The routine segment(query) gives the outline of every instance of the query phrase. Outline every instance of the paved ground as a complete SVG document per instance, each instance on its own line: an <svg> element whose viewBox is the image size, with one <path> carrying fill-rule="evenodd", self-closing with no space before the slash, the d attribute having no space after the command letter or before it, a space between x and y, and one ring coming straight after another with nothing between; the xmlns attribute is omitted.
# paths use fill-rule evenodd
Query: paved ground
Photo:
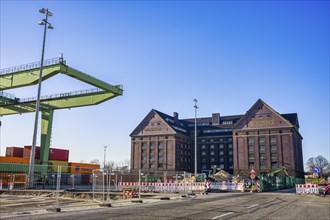
<svg viewBox="0 0 330 220"><path fill-rule="evenodd" d="M1 218L6 219L77 219L81 220L88 219L221 219L319 219L330 219L330 196L323 197L312 195L297 195L289 191L284 191L273 193L214 193L207 195L198 195L195 197L182 198L177 195L171 197L171 200L150 199L144 199L142 204L128 202L120 203L112 203L112 207L100 207L93 203L88 203L84 201L78 201L75 204L68 202L65 207L65 201L61 201L62 212L54 213L47 211L43 207L37 208L39 199L27 198L26 202L31 203L31 208L25 207L24 211L15 213L12 204L17 204L17 200L10 205L10 198L6 198L0 197L1 201ZM55 202L45 199L46 202ZM3 215L4 209L7 214ZM41 202L39 205L45 203Z"/></svg>

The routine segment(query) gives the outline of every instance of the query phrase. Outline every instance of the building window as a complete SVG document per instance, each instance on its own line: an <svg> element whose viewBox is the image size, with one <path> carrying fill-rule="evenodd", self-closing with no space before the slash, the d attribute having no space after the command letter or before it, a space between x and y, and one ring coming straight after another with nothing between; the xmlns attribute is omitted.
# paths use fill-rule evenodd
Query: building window
<svg viewBox="0 0 330 220"><path fill-rule="evenodd" d="M272 164L271 162L272 168L277 168L278 167L278 163L276 162L272 162Z"/></svg>
<svg viewBox="0 0 330 220"><path fill-rule="evenodd" d="M201 142L205 142L205 139L202 139Z"/></svg>
<svg viewBox="0 0 330 220"><path fill-rule="evenodd" d="M266 159L266 154L265 153L261 153L260 155L260 159Z"/></svg>
<svg viewBox="0 0 330 220"><path fill-rule="evenodd" d="M254 168L254 162L249 162L249 168Z"/></svg>
<svg viewBox="0 0 330 220"><path fill-rule="evenodd" d="M271 145L271 150L273 151L277 151L277 145Z"/></svg>
<svg viewBox="0 0 330 220"><path fill-rule="evenodd" d="M214 145L210 145L210 148L213 149L214 149Z"/></svg>
<svg viewBox="0 0 330 220"><path fill-rule="evenodd" d="M219 153L220 155L224 155L224 151L220 151Z"/></svg>
<svg viewBox="0 0 330 220"><path fill-rule="evenodd" d="M204 151L202 151L202 156L205 156L206 154L206 152Z"/></svg>
<svg viewBox="0 0 330 220"><path fill-rule="evenodd" d="M142 156L142 160L145 161L146 160L146 156Z"/></svg>
<svg viewBox="0 0 330 220"><path fill-rule="evenodd" d="M264 145L260 145L259 148L260 151L265 151L266 150L266 146Z"/></svg>
<svg viewBox="0 0 330 220"><path fill-rule="evenodd" d="M271 153L271 158L272 160L276 160L277 158L277 153Z"/></svg>
<svg viewBox="0 0 330 220"><path fill-rule="evenodd" d="M232 149L232 144L228 144L228 148L231 149Z"/></svg>
<svg viewBox="0 0 330 220"><path fill-rule="evenodd" d="M214 140L215 139L210 139L210 142L213 142Z"/></svg>
<svg viewBox="0 0 330 220"><path fill-rule="evenodd" d="M261 169L265 169L266 168L266 164L265 161L260 161L260 167Z"/></svg>
<svg viewBox="0 0 330 220"><path fill-rule="evenodd" d="M151 162L150 167L150 168L154 168L155 167L153 162L152 164Z"/></svg>
<svg viewBox="0 0 330 220"><path fill-rule="evenodd" d="M160 126L162 124L159 122L157 122L157 125Z"/></svg>
<svg viewBox="0 0 330 220"><path fill-rule="evenodd" d="M151 156L150 159L150 161L154 161L155 158L153 157L155 156Z"/></svg>
<svg viewBox="0 0 330 220"><path fill-rule="evenodd" d="M231 142L232 140L232 138L228 138L228 141Z"/></svg>
<svg viewBox="0 0 330 220"><path fill-rule="evenodd" d="M155 142L150 142L150 147L154 147L155 146Z"/></svg>
<svg viewBox="0 0 330 220"><path fill-rule="evenodd" d="M254 137L248 137L248 143L250 144L254 144Z"/></svg>
<svg viewBox="0 0 330 220"><path fill-rule="evenodd" d="M229 151L228 154L228 155L232 155L233 153L233 151Z"/></svg>
<svg viewBox="0 0 330 220"><path fill-rule="evenodd" d="M142 142L142 149L146 149L147 145L145 142Z"/></svg>
<svg viewBox="0 0 330 220"><path fill-rule="evenodd" d="M206 145L202 145L202 149L206 149Z"/></svg>
<svg viewBox="0 0 330 220"><path fill-rule="evenodd" d="M248 150L250 151L254 151L254 146L248 146Z"/></svg>
<svg viewBox="0 0 330 220"><path fill-rule="evenodd" d="M224 165L220 165L219 167L220 169L224 169Z"/></svg>
<svg viewBox="0 0 330 220"><path fill-rule="evenodd" d="M229 165L229 169L233 169L233 165Z"/></svg>
<svg viewBox="0 0 330 220"><path fill-rule="evenodd" d="M150 149L150 153L154 153L154 149Z"/></svg>
<svg viewBox="0 0 330 220"><path fill-rule="evenodd" d="M224 147L224 144L220 144L219 147L221 149L225 148Z"/></svg>
<svg viewBox="0 0 330 220"><path fill-rule="evenodd" d="M164 157L163 156L159 156L158 159L159 161L163 161L164 159Z"/></svg>
<svg viewBox="0 0 330 220"><path fill-rule="evenodd" d="M210 155L215 155L215 152L214 151L210 151Z"/></svg>
<svg viewBox="0 0 330 220"><path fill-rule="evenodd" d="M158 153L161 154L163 154L164 150L162 149L158 149Z"/></svg>
<svg viewBox="0 0 330 220"><path fill-rule="evenodd" d="M206 169L206 165L202 165L202 169L205 170Z"/></svg>
<svg viewBox="0 0 330 220"><path fill-rule="evenodd" d="M277 141L277 137L273 137L275 136L271 137L271 143L276 143Z"/></svg>
<svg viewBox="0 0 330 220"><path fill-rule="evenodd" d="M163 168L163 163L159 163L158 166L159 168Z"/></svg>
<svg viewBox="0 0 330 220"><path fill-rule="evenodd" d="M265 141L265 137L259 137L259 143L264 143Z"/></svg>
<svg viewBox="0 0 330 220"><path fill-rule="evenodd" d="M158 145L159 148L163 148L164 146L164 142L159 142Z"/></svg>
<svg viewBox="0 0 330 220"><path fill-rule="evenodd" d="M148 151L146 149L142 149L142 153L146 153Z"/></svg>
<svg viewBox="0 0 330 220"><path fill-rule="evenodd" d="M211 162L214 162L215 160L215 158L211 158Z"/></svg>
<svg viewBox="0 0 330 220"><path fill-rule="evenodd" d="M228 160L229 162L233 162L233 158L230 157Z"/></svg>
<svg viewBox="0 0 330 220"><path fill-rule="evenodd" d="M224 162L224 158L220 158L220 162Z"/></svg>
<svg viewBox="0 0 330 220"><path fill-rule="evenodd" d="M206 158L202 158L202 162L206 162Z"/></svg>
<svg viewBox="0 0 330 220"><path fill-rule="evenodd" d="M147 167L146 163L143 163L142 166L142 168L147 168Z"/></svg>
<svg viewBox="0 0 330 220"><path fill-rule="evenodd" d="M248 158L250 159L254 159L254 154L248 154Z"/></svg>

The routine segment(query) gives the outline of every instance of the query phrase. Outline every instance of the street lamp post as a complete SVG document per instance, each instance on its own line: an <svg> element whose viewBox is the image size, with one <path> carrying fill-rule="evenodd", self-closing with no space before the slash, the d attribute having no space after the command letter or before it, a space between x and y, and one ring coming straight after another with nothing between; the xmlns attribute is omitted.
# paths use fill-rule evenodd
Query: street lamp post
<svg viewBox="0 0 330 220"><path fill-rule="evenodd" d="M195 149L194 147L195 151L195 161L194 159L195 163L195 167L194 171L196 180L197 180L197 107L198 109L197 102L198 102L197 99L192 100L196 103L195 104L193 107L195 108Z"/></svg>
<svg viewBox="0 0 330 220"><path fill-rule="evenodd" d="M46 35L47 29L53 29L53 26L48 21L48 17L50 17L54 15L47 9L43 8L39 10L40 13L45 14L45 19L44 19L37 24L42 25L44 25L44 31L43 42L41 60L40 67L40 71L38 83L38 90L36 104L35 118L34 129L33 138L30 156L29 167L28 180L28 184L29 188L33 188L34 176L34 165L35 159L36 143L38 126L38 122L40 103L40 95L41 91L42 73L43 69L44 53L45 47Z"/></svg>
<svg viewBox="0 0 330 220"><path fill-rule="evenodd" d="M104 146L104 164L103 169L105 169L106 165L106 152L107 146Z"/></svg>

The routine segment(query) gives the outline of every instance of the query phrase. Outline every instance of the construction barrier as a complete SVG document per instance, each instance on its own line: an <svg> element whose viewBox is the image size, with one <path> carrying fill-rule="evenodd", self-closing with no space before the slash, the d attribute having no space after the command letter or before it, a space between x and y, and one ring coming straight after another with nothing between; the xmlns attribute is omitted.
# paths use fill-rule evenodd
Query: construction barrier
<svg viewBox="0 0 330 220"><path fill-rule="evenodd" d="M132 188L123 188L123 199L136 198L140 197L139 196L138 191L136 189Z"/></svg>
<svg viewBox="0 0 330 220"><path fill-rule="evenodd" d="M140 190L144 192L164 192L162 191L171 192L179 192L188 191L199 192L203 192L207 189L221 190L232 191L244 191L244 183L229 183L225 182L221 183L207 183L207 184L203 182L191 183L142 183L141 181L141 188ZM139 187L139 183L137 182L119 182L118 185L118 190L122 190L126 187L128 187L138 189Z"/></svg>
<svg viewBox="0 0 330 220"><path fill-rule="evenodd" d="M296 194L319 194L318 184L315 184L308 183L304 184L296 184Z"/></svg>
<svg viewBox="0 0 330 220"><path fill-rule="evenodd" d="M231 191L240 191L244 192L244 183L238 183L222 182L212 182L210 186L210 189L222 190Z"/></svg>
<svg viewBox="0 0 330 220"><path fill-rule="evenodd" d="M200 192L205 191L205 183L185 183L187 184L181 183L142 183L141 181L141 188L140 190L144 192L164 192L162 191L171 192L194 191L195 192L202 191ZM118 190L122 190L126 187L128 187L138 189L139 187L139 183L137 182L119 182L118 185Z"/></svg>
<svg viewBox="0 0 330 220"><path fill-rule="evenodd" d="M257 185L256 190L259 194L260 191L260 183L261 182L257 181Z"/></svg>

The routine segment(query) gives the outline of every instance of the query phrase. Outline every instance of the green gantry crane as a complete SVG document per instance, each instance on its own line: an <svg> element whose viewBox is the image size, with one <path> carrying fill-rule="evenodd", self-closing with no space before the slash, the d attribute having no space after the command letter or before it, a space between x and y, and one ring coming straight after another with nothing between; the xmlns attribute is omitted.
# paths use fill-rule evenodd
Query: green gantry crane
<svg viewBox="0 0 330 220"><path fill-rule="evenodd" d="M114 86L100 80L66 65L66 61L61 58L52 58L54 59L45 60L43 70L42 81L46 80L60 73L84 82L96 87L92 89L70 92L45 96L41 96L40 100L41 124L41 146L40 164L44 165L48 165L49 149L50 145L52 125L54 110L86 106L96 105L113 98L123 95L123 90L121 85ZM28 64L4 69L0 69L0 116L16 114L30 113L36 111L36 98L19 98L4 92L6 90L34 85L38 84L40 68L40 62L36 62Z"/></svg>

